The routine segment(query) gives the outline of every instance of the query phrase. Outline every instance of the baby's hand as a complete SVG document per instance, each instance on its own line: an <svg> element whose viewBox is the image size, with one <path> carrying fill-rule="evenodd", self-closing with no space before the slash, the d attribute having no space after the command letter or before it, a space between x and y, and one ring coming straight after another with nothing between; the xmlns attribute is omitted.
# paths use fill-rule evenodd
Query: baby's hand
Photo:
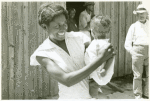
<svg viewBox="0 0 150 101"><path fill-rule="evenodd" d="M100 74L102 77L105 76L106 72L105 69L102 69L100 72Z"/></svg>

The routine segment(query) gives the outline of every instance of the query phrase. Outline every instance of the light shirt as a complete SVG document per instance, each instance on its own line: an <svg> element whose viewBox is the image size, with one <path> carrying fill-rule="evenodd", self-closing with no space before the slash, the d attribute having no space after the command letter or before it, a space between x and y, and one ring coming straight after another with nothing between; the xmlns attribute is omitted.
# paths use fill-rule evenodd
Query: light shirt
<svg viewBox="0 0 150 101"><path fill-rule="evenodd" d="M132 48L132 43L133 41L133 45L149 45L149 20L146 20L146 22L144 24L139 21L137 21L133 24L131 25L128 31L125 42L125 49L129 52L131 52Z"/></svg>
<svg viewBox="0 0 150 101"><path fill-rule="evenodd" d="M111 79L113 75L114 71L114 69L115 57L114 57L108 62L107 63L107 64L106 63L106 62L105 62L94 71L90 74L90 78L93 78L95 82L96 82L100 85L105 85L109 82L110 82ZM98 53L101 52L102 49L109 44L109 39L94 39L86 50L85 55L85 61L86 65L87 65L97 59L99 55ZM106 65L107 65L107 68L105 69L104 67L106 74L105 76L102 76L100 73L101 69Z"/></svg>
<svg viewBox="0 0 150 101"><path fill-rule="evenodd" d="M69 52L69 54L67 53L61 48L47 38L37 49L32 55L30 58L30 65L40 65L36 59L36 56L46 57L50 59L55 63L62 69L67 73L75 71L80 69L84 67L85 65L84 58L84 54L85 48L84 43L86 43L88 41L86 37L83 33L79 32L70 32L65 34L65 40L67 48ZM89 86L87 78L85 79L84 79L78 83L70 87L68 87L60 83L58 83L59 91L59 99L87 99L92 97L89 94Z"/></svg>
<svg viewBox="0 0 150 101"><path fill-rule="evenodd" d="M82 12L81 13L79 17L79 30L83 30L87 25L88 21L89 23L91 19L91 14L88 14L86 10L85 10Z"/></svg>

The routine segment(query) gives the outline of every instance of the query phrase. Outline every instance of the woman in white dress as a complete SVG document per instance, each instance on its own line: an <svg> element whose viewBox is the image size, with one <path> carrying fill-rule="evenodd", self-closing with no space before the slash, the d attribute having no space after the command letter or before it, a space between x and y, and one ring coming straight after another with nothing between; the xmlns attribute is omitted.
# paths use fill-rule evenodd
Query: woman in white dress
<svg viewBox="0 0 150 101"><path fill-rule="evenodd" d="M37 48L30 58L30 65L41 65L46 69L53 79L57 80L59 83L58 82L59 90L59 99L88 99L92 98L89 92L89 85L88 76L95 70L104 62L110 58L112 58L115 54L111 45L107 45L100 54L98 58L87 66L85 66L84 59L84 54L85 48L87 44L90 40L88 37L81 32L66 32L67 30L67 13L65 9L59 5L49 4L42 4L40 8L38 13L38 17L39 25L46 30L49 34L48 38ZM99 86L95 83L91 84L94 86ZM110 50L112 51L107 51Z"/></svg>

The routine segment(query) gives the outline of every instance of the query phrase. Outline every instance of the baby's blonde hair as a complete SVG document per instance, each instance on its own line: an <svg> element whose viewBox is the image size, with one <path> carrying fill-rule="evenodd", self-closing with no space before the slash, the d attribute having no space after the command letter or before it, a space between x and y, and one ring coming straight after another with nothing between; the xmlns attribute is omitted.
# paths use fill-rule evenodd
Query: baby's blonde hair
<svg viewBox="0 0 150 101"><path fill-rule="evenodd" d="M111 22L108 16L105 16L97 15L95 16L91 19L90 26L91 29L95 29L93 28L99 26L100 23L104 28L108 28L109 27L110 29Z"/></svg>

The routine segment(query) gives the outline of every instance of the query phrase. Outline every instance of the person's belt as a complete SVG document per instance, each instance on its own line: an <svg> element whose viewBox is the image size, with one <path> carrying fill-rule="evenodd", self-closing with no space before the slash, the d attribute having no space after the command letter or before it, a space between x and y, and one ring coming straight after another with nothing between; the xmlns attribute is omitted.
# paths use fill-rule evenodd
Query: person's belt
<svg viewBox="0 0 150 101"><path fill-rule="evenodd" d="M144 46L149 47L149 45L141 45L133 44L133 46Z"/></svg>

